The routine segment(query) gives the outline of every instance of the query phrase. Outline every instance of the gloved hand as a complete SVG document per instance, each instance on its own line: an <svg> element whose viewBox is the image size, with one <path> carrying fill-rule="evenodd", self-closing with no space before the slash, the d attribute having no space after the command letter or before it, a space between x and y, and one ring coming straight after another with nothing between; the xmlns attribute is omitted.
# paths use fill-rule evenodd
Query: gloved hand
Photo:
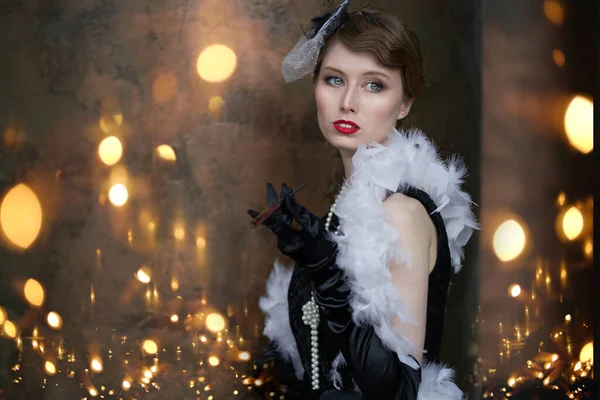
<svg viewBox="0 0 600 400"><path fill-rule="evenodd" d="M272 230L278 236L278 246L281 252L294 260L301 267L307 270L313 283L313 291L316 303L322 307L331 328L335 331L343 331L351 320L351 312L349 306L350 289L345 280L343 272L336 264L337 244L327 237L322 219L317 217L296 201L287 185L283 184L281 194L282 206L262 223ZM269 207L279 200L272 185L267 184L267 197ZM259 214L256 210L248 210L249 215L254 218ZM297 221L302 228L298 230L292 227L293 220Z"/></svg>
<svg viewBox="0 0 600 400"><path fill-rule="evenodd" d="M276 192L270 182L267 186L267 201L269 207L279 201L283 202L281 207L265 220L263 224L273 231L278 238L278 247L283 254L291 258L299 264L313 270L335 262L337 244L327 238L323 221L305 208L296 202L291 190L286 184L282 184L281 196L279 200ZM253 210L248 210L248 214L254 218L260 213ZM292 227L293 219L303 228L299 230Z"/></svg>

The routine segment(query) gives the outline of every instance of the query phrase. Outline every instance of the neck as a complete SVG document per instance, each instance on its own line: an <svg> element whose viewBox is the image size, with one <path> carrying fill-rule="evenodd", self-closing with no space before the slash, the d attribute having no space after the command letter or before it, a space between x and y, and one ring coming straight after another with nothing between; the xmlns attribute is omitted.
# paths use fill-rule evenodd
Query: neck
<svg viewBox="0 0 600 400"><path fill-rule="evenodd" d="M350 176L351 176L353 171L352 162L352 158L355 154L355 150L353 150L339 149L342 160L344 168L344 175L346 180L349 180Z"/></svg>

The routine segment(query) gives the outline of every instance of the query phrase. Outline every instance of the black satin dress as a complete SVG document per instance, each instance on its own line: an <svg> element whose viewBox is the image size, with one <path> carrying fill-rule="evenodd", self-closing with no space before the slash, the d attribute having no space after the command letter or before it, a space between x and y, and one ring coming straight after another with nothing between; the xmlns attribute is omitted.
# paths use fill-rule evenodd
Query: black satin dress
<svg viewBox="0 0 600 400"><path fill-rule="evenodd" d="M300 266L295 266L288 291L289 316L291 327L305 372L302 382L295 378L291 365L283 361L271 347L256 364L261 371L263 366L270 365L276 381L283 385L283 393L286 399L325 399L329 400L340 399L359 399L363 398L355 390L355 384L352 376L347 369L340 369L344 390L340 392L335 389L330 379L332 362L340 351L339 340L329 330L326 323L319 324L320 391L312 391L310 383L311 355L310 327L302 322L302 306L311 299L312 283L305 269ZM441 214L433 212L437 207L427 193L418 189L410 188L403 193L421 202L431 216L437 231L438 250L436 263L429 276L425 341L425 352L424 360L439 362L446 299L452 273L450 253L445 226ZM335 227L339 223L335 214L331 221ZM394 399L392 393L389 398ZM420 375L420 370L415 372Z"/></svg>

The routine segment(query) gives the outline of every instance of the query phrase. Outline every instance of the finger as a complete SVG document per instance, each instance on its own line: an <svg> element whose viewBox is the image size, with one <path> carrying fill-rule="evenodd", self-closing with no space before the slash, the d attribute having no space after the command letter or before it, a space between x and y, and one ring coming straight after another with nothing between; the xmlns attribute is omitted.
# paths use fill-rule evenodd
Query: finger
<svg viewBox="0 0 600 400"><path fill-rule="evenodd" d="M267 187L267 203L269 207L276 203L278 201L278 197L276 192L272 184L268 182Z"/></svg>
<svg viewBox="0 0 600 400"><path fill-rule="evenodd" d="M288 197L284 200L285 208L293 217L311 236L315 236L319 234L320 228L320 219L313 214L304 207L298 203L292 197Z"/></svg>
<svg viewBox="0 0 600 400"><path fill-rule="evenodd" d="M260 214L260 213L254 210L250 209L248 209L247 212L250 217L255 218Z"/></svg>

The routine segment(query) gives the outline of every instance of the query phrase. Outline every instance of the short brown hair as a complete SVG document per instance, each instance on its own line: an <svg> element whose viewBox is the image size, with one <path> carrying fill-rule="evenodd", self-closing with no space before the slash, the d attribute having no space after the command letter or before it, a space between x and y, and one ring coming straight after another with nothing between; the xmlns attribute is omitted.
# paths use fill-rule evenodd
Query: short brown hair
<svg viewBox="0 0 600 400"><path fill-rule="evenodd" d="M413 29L394 14L379 8L367 8L347 14L343 24L325 43L318 57L313 79L318 79L323 59L327 51L328 44L335 40L339 40L352 51L372 51L384 67L400 69L405 93L410 98L416 98L420 96L426 86L425 70L419 38Z"/></svg>

